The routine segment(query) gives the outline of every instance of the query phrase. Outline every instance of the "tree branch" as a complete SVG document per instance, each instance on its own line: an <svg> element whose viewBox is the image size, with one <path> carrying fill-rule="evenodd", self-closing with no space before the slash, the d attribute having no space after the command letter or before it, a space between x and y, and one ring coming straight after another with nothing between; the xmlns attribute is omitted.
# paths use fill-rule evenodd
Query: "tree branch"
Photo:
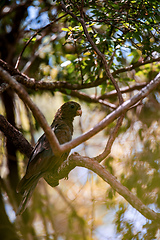
<svg viewBox="0 0 160 240"><path fill-rule="evenodd" d="M150 209L145 205L142 203L140 199L139 199L133 194L124 186L110 173L101 165L96 161L94 161L87 157L83 157L77 154L74 154L70 156L70 161L77 165L78 166L84 167L89 169L96 173L99 176L106 182L117 192L122 196L136 209L143 215L147 218L156 221L160 221L160 213L157 213Z"/></svg>
<svg viewBox="0 0 160 240"><path fill-rule="evenodd" d="M37 81L33 78L30 78L26 75L22 73L17 69L14 68L7 63L1 59L0 60L0 67L1 67L5 70L12 76L14 76L17 81L22 84L29 88L34 89L50 90L54 91L56 89L63 89L61 88L72 90L76 90L85 89L98 86L107 80L104 78L103 78L96 80L93 82L81 84L72 84L65 81L50 82Z"/></svg>
<svg viewBox="0 0 160 240"><path fill-rule="evenodd" d="M71 155L70 159L71 163L67 163L66 167L64 167L67 161L62 164L60 172L62 174L56 174L57 180L59 180L62 176L66 176L66 169L70 171L76 166L80 166L85 167L93 171L101 177L105 181L108 183L120 194L135 208L147 218L156 221L160 221L160 214L158 214L153 211L146 206L124 186L116 180L117 179L113 176L106 170L96 161L94 161L87 157L82 157L79 155ZM115 111L110 114L97 125L92 129L78 138L68 143L61 146L63 152L70 149L75 145L76 146L80 143L84 141L84 139L88 139L95 134L100 131L116 118L119 116L130 107L134 104L141 99L145 97L152 91L160 84L160 72L154 80L153 80L136 95L129 100L120 105ZM22 99L22 100L27 101L27 104L31 109L36 116L38 116L38 120L41 118L40 123L44 125L43 121L41 117L39 119L39 112L37 115L37 110L34 105L26 94L25 90L5 71L0 68L0 76L9 83ZM25 93L25 97L23 96ZM55 176L54 181L55 183Z"/></svg>
<svg viewBox="0 0 160 240"><path fill-rule="evenodd" d="M111 103L104 100L104 101L96 97L90 96L83 92L80 92L75 90L71 90L69 93L70 96L77 97L77 98L85 101L85 102L94 103L99 103L103 105L112 109L116 109L117 107L116 105ZM67 91L64 89L59 89L60 92L63 93L67 94Z"/></svg>
<svg viewBox="0 0 160 240"><path fill-rule="evenodd" d="M87 140L95 135L106 127L123 113L139 101L144 98L157 87L160 83L160 72L152 81L143 88L142 89L140 92L130 99L126 101L115 110L108 115L94 127L87 132L83 134L79 137L75 139L70 142L61 145L61 150L64 151L64 152L77 146L83 142Z"/></svg>
<svg viewBox="0 0 160 240"><path fill-rule="evenodd" d="M103 83L103 82L107 82L105 78L102 78L90 83L78 84L71 84L65 81L50 82L36 81L35 79L31 78L30 78L26 75L19 72L19 70L14 68L2 60L0 58L0 66L10 74L10 75L14 76L17 81L27 87L33 89L50 90L54 91L55 89L59 89L61 92L66 90L67 89L71 90L72 97L73 96L79 93L78 92L77 90L90 88L92 87L96 87ZM132 86L126 87L120 89L121 93L124 93L132 91L136 89L138 90L145 86L148 83L136 83L136 84ZM107 98L113 97L117 95L117 91L115 90L114 90L110 92L102 95L97 98L103 100ZM1 92L5 91L8 87L7 83L2 86L1 84L0 91ZM114 106L108 106L110 107L114 109ZM82 99L86 101L88 100L86 99ZM109 104L111 103L106 103Z"/></svg>
<svg viewBox="0 0 160 240"><path fill-rule="evenodd" d="M94 172L106 182L117 192L122 196L138 211L144 216L149 219L152 220L156 221L160 221L160 213L157 213L152 210L142 203L142 201L138 198L124 186L110 173L101 165L96 161L88 157L82 156L81 156L77 153L73 153L75 154L70 155L69 159L64 162L59 169L59 173L53 173L53 175L49 174L50 175L46 175L45 180L53 187L55 187L55 182L58 181L63 178L67 177L70 171L72 170L77 166L84 167L93 171Z"/></svg>

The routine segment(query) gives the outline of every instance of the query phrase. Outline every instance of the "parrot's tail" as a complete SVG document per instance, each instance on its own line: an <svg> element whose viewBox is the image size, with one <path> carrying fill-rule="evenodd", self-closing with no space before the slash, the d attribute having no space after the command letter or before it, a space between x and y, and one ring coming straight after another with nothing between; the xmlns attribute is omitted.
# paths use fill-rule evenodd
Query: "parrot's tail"
<svg viewBox="0 0 160 240"><path fill-rule="evenodd" d="M26 189L23 194L22 199L19 206L17 211L16 214L17 215L18 215L22 214L25 210L33 193L34 190L37 184L39 179L38 179L35 181L34 182L29 189Z"/></svg>

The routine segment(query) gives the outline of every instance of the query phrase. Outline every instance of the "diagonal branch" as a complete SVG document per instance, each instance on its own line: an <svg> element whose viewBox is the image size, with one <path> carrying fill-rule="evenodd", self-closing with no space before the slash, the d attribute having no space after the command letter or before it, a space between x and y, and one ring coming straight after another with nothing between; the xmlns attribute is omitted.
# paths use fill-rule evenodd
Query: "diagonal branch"
<svg viewBox="0 0 160 240"><path fill-rule="evenodd" d="M53 149L55 154L60 154L60 153L68 151L97 134L97 133L101 131L122 114L139 101L144 98L157 87L160 83L160 73L136 95L119 106L116 110L112 112L108 115L101 121L95 126L87 132L83 134L79 137L69 142L62 145L59 145L59 144L53 132L52 132L43 115L38 108L33 102L30 98L28 94L20 84L4 70L0 67L0 75L3 79L5 81L10 84L11 87L16 91L19 96L28 106L31 110L33 114L38 121L45 132L48 139L52 148Z"/></svg>
<svg viewBox="0 0 160 240"><path fill-rule="evenodd" d="M75 168L77 166L84 167L93 171L94 172L106 182L117 192L122 196L138 211L144 216L149 219L152 220L156 221L160 221L160 213L157 213L149 208L137 197L124 186L109 172L101 165L96 161L88 157L82 156L77 153L73 153L69 158L69 160L66 160L61 166L58 173L54 173L52 174L46 175L45 180L53 187L55 187L55 181L57 185L58 180L68 176L69 172Z"/></svg>
<svg viewBox="0 0 160 240"><path fill-rule="evenodd" d="M31 110L34 116L40 124L43 129L44 130L50 144L53 152L56 155L60 153L60 146L56 137L54 133L51 129L46 120L44 116L39 109L33 102L24 88L12 77L6 71L1 68L0 69L0 75L2 79L10 85L15 91L25 104L29 105L28 106Z"/></svg>
<svg viewBox="0 0 160 240"><path fill-rule="evenodd" d="M70 161L77 165L78 166L84 167L89 169L96 173L99 176L106 182L117 192L122 196L136 209L143 215L147 218L156 221L160 221L160 213L157 213L149 208L144 204L143 205L142 201L133 194L124 186L110 173L101 165L96 161L94 161L87 157L83 157L78 154L72 154L70 157Z"/></svg>
<svg viewBox="0 0 160 240"><path fill-rule="evenodd" d="M79 137L75 139L70 142L61 145L61 150L64 151L71 149L77 146L83 142L87 140L95 135L106 127L112 122L116 119L123 113L125 112L131 107L139 101L144 98L157 87L160 83L160 72L152 81L143 88L142 89L140 92L130 99L126 101L115 110L108 115L101 121L95 126L87 132L83 134Z"/></svg>

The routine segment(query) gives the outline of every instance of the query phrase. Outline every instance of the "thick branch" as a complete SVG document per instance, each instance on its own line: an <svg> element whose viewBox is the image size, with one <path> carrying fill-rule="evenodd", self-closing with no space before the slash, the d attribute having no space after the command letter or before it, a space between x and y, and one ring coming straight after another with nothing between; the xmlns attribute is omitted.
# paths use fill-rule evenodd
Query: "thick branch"
<svg viewBox="0 0 160 240"><path fill-rule="evenodd" d="M10 75L15 77L18 82L24 85L29 88L34 89L50 90L54 91L56 89L63 89L61 88L72 90L76 90L85 89L98 86L107 80L104 78L102 78L90 83L80 84L72 84L65 81L50 82L37 81L33 78L30 78L26 75L22 73L17 69L14 68L1 59L0 60L0 66L10 74Z"/></svg>
<svg viewBox="0 0 160 240"><path fill-rule="evenodd" d="M50 90L55 91L53 90L58 89L62 92L63 90L65 93L65 89L67 89L71 90L72 97L73 96L77 94L77 90L90 88L99 86L101 84L104 82L106 82L106 78L102 78L90 83L78 84L71 84L67 82L63 81L51 82L35 81L35 79L31 78L21 73L17 70L2 60L0 58L0 66L5 70L12 76L14 76L18 82L24 85L29 88L33 89ZM133 86L125 87L120 89L121 93L129 92L135 90L135 89L139 90L140 89L146 85L146 83L138 83ZM118 91L114 90L101 96L97 99L104 99L112 97L117 96L117 92ZM2 85L0 87L0 92L2 92L6 90L8 86L7 84ZM84 100L87 101L88 99L84 97L83 101ZM113 106L109 106L109 107L114 108L114 104Z"/></svg>

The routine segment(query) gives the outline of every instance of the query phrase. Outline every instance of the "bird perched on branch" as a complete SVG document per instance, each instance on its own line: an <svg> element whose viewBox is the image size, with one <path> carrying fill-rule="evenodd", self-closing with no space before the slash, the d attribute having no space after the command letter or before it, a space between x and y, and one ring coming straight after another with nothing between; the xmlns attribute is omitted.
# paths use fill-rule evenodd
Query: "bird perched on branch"
<svg viewBox="0 0 160 240"><path fill-rule="evenodd" d="M32 195L33 192L38 182L41 177L45 177L45 174L49 174L51 172L55 172L67 158L69 154L69 151L64 153L60 156L55 156L53 152L47 139L44 133L39 139L32 152L27 167L26 172L24 176L19 183L17 187L17 192L23 194L21 202L16 214L18 215L23 213L27 206L27 204ZM82 111L80 105L75 102L71 101L66 103L65 103L59 108L51 125L52 130L55 134L60 144L64 144L72 139L73 131L73 123L74 117L80 115L81 117Z"/></svg>

